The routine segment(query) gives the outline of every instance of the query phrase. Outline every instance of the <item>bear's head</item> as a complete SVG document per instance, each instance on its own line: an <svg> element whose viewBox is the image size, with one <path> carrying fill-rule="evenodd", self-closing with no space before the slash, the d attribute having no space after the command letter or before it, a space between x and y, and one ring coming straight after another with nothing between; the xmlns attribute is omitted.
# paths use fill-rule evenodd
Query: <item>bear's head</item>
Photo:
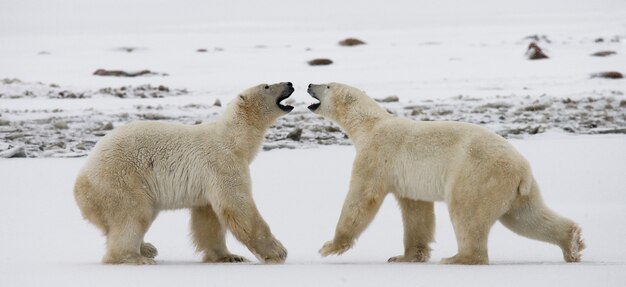
<svg viewBox="0 0 626 287"><path fill-rule="evenodd" d="M250 88L242 92L235 100L235 104L237 108L237 113L253 123L255 122L260 123L262 122L271 124L277 118L293 110L293 106L280 104L281 102L289 97L295 91L291 82L283 82L269 85L267 84L261 84Z"/></svg>
<svg viewBox="0 0 626 287"><path fill-rule="evenodd" d="M319 102L309 105L308 109L315 113L319 114L328 118L336 120L339 115L344 115L358 106L363 107L362 104L367 104L372 100L367 97L363 91L347 85L338 83L329 83L327 84L309 84L307 92Z"/></svg>

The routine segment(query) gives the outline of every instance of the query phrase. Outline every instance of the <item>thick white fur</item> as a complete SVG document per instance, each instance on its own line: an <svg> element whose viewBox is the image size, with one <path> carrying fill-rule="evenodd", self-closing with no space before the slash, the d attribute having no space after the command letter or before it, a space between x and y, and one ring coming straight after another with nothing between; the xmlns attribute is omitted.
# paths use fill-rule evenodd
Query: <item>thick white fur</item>
<svg viewBox="0 0 626 287"><path fill-rule="evenodd" d="M580 261L580 252L584 247L580 234L580 228L572 221L556 214L544 205L528 162L505 139L478 125L456 122L419 122L391 116L363 92L343 84L309 85L309 93L320 100L320 107L313 111L332 120L341 126L353 142L357 152L353 166L351 183L336 230L334 239L325 244L319 252L324 256L343 253L351 248L357 238L372 220L386 195L391 192L398 200L402 212L405 232L405 255L390 258L389 262L426 262L430 255L429 243L434 240L434 222L433 201L446 201L457 238L458 252L455 256L443 259L442 263L463 264L488 264L487 240L490 228L498 220L513 231L527 237L559 245L567 262Z"/></svg>
<svg viewBox="0 0 626 287"><path fill-rule="evenodd" d="M241 262L247 259L230 253L225 244L225 231L229 230L263 262L283 262L288 254L281 243L274 238L268 226L259 214L252 198L249 165L259 149L266 131L277 118L285 113L275 103L280 96L294 91L289 82L269 86L261 85L248 89L235 99L216 122L191 126L156 122L137 122L119 127L101 139L90 154L76 181L74 191L75 197L84 217L101 229L107 238L107 252L103 259L103 263L153 264L157 251L151 244L143 242L144 235L160 210L190 208L192 212L191 223L192 235L198 251L204 252L204 262Z"/></svg>

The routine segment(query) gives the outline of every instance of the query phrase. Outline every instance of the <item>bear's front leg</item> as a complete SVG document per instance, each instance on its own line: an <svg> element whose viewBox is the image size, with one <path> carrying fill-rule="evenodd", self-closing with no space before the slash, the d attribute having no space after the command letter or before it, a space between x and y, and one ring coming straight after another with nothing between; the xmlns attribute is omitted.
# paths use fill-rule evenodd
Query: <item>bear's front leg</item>
<svg viewBox="0 0 626 287"><path fill-rule="evenodd" d="M243 204L239 206L248 210L243 210L231 208L223 209L222 214L229 229L237 239L247 246L250 251L261 261L265 263L283 263L286 259L287 255L287 251L283 245L274 237L265 221L263 220L253 204Z"/></svg>
<svg viewBox="0 0 626 287"><path fill-rule="evenodd" d="M273 235L267 223L263 220L254 203L248 185L239 185L239 188L222 193L219 202L216 206L219 210L218 216L220 221L224 223L237 239L247 246L250 251L261 261L265 263L283 263L286 259L287 255L287 251L283 246Z"/></svg>
<svg viewBox="0 0 626 287"><path fill-rule="evenodd" d="M334 239L325 243L319 252L323 257L334 254L341 255L352 247L354 242L371 222L379 209L383 201L386 194L384 190L378 182L374 182L373 177L364 177L359 174L355 174L354 169L349 192L343 206L339 221L336 228Z"/></svg>

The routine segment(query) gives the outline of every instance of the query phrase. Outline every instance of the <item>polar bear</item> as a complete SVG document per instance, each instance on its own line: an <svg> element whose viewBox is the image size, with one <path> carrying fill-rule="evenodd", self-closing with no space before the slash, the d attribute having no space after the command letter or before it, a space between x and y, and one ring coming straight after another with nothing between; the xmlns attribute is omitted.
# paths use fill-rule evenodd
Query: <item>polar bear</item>
<svg viewBox="0 0 626 287"><path fill-rule="evenodd" d="M433 241L435 224L433 202L446 201L456 236L458 248L457 255L441 260L447 264L488 264L487 240L490 229L497 219L512 231L526 237L555 244L561 247L566 262L578 262L581 258L580 251L585 247L581 238L581 230L576 223L553 212L544 204L528 163L505 139L478 125L456 122L418 122L403 118L393 117L362 91L343 84L309 84L308 93L320 102L308 106L310 110L335 122L346 132L356 148L349 191L343 206L333 240L324 244L319 253L323 256L334 254L340 255L352 247L356 239L369 224L388 193L392 193L398 200L404 224L404 255L389 258L388 262L426 262L430 256L429 243Z"/></svg>
<svg viewBox="0 0 626 287"><path fill-rule="evenodd" d="M291 111L294 107L280 104L294 92L292 83L279 83L271 85L262 84L248 89L235 98L215 122L191 126L178 124L154 122L135 122L117 128L100 140L90 154L75 183L74 195L84 217L103 231L106 237L107 250L102 262L110 264L153 264L157 251L154 246L143 241L146 232L161 210L187 208L191 210L191 228L193 240L198 251L203 253L203 262L246 262L246 258L230 253L225 244L225 233L228 228L261 262L280 263L285 261L288 252L272 234L268 226L259 213L252 198L249 165L258 151L268 128L281 116Z"/></svg>

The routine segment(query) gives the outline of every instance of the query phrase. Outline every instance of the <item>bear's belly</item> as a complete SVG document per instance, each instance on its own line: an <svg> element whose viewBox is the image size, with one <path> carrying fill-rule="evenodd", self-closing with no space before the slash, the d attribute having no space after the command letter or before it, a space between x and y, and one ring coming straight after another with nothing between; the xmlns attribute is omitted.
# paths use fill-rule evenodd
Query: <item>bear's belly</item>
<svg viewBox="0 0 626 287"><path fill-rule="evenodd" d="M431 202L438 201L444 201L445 198L443 185L436 182L431 179L422 180L410 179L405 179L400 182L396 187L394 191L395 194L400 197L407 198L415 200L427 201Z"/></svg>
<svg viewBox="0 0 626 287"><path fill-rule="evenodd" d="M189 180L195 177L191 175L187 175L175 177L164 175L159 176L154 182L150 188L154 197L156 207L162 210L187 208L205 205L209 203L207 192L207 187L204 181L196 180Z"/></svg>
<svg viewBox="0 0 626 287"><path fill-rule="evenodd" d="M395 176L395 185L392 192L398 196L416 200L428 201L432 202L445 200L445 186L447 181L446 170L445 166L441 165L421 163L414 162L406 165L402 168L396 169Z"/></svg>
<svg viewBox="0 0 626 287"><path fill-rule="evenodd" d="M208 200L206 199L204 195L199 192L191 192L184 190L179 189L177 190L161 190L155 193L155 204L158 209L163 210L178 209L185 208L189 208L208 204Z"/></svg>

